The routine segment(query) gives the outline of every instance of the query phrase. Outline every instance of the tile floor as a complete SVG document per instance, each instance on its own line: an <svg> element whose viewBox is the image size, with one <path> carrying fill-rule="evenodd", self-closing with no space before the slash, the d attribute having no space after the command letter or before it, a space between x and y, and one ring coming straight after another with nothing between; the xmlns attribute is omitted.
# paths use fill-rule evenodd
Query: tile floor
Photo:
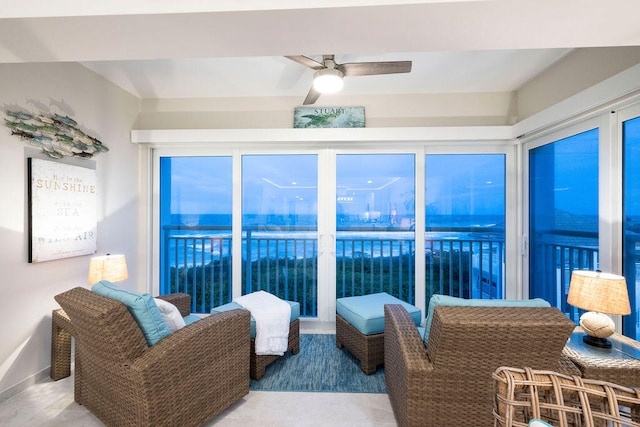
<svg viewBox="0 0 640 427"><path fill-rule="evenodd" d="M206 426L243 426L272 426L276 427L301 426L396 426L389 400L387 394L273 392L251 391L247 396L210 421ZM73 376L56 382L47 379L0 403L0 426L83 427L103 426L104 425L87 410L73 401Z"/></svg>

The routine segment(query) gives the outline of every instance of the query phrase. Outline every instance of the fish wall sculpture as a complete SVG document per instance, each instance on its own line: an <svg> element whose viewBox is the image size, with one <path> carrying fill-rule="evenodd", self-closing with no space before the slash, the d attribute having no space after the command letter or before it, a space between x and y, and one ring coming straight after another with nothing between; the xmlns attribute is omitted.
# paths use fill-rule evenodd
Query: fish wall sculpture
<svg viewBox="0 0 640 427"><path fill-rule="evenodd" d="M88 159L99 153L109 151L109 148L98 139L87 134L78 127L77 121L67 115L63 116L55 113L51 115L43 114L34 114L23 111L16 111L6 110L7 118L4 119L5 125L11 130L11 134L31 145L39 148L50 157L57 159L68 156Z"/></svg>

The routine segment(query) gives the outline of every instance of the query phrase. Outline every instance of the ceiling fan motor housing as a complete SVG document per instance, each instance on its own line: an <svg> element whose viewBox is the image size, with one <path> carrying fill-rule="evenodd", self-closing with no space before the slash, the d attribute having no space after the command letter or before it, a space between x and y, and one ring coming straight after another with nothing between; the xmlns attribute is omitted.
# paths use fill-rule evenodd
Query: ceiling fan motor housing
<svg viewBox="0 0 640 427"><path fill-rule="evenodd" d="M314 73L313 86L319 93L335 93L341 90L344 84L343 79L344 75L340 70L333 68L324 68L326 69L319 70Z"/></svg>

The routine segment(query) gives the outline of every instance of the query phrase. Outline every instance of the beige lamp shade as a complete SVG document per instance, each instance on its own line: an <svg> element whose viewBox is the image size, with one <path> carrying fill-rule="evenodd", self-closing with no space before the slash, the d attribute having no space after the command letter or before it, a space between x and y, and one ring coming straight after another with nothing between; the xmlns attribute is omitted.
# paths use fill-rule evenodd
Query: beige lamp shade
<svg viewBox="0 0 640 427"><path fill-rule="evenodd" d="M88 278L88 284L92 285L102 280L106 280L112 282L118 282L128 279L128 273L125 255L119 254L113 255L107 254L108 255L92 257L90 264Z"/></svg>
<svg viewBox="0 0 640 427"><path fill-rule="evenodd" d="M570 286L567 302L572 305L585 310L617 315L626 315L631 313L627 287L625 278L622 276L594 271L574 270L571 277Z"/></svg>

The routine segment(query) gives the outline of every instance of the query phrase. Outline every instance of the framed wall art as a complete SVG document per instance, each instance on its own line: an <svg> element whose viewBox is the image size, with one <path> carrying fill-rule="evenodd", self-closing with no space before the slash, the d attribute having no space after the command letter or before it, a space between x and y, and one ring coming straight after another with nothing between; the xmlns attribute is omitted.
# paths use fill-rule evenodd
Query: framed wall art
<svg viewBox="0 0 640 427"><path fill-rule="evenodd" d="M29 263L34 263L96 253L97 246L97 209L96 170L57 162L33 158L28 158Z"/></svg>
<svg viewBox="0 0 640 427"><path fill-rule="evenodd" d="M296 107L294 110L294 128L361 128L365 127L365 111L364 107Z"/></svg>

